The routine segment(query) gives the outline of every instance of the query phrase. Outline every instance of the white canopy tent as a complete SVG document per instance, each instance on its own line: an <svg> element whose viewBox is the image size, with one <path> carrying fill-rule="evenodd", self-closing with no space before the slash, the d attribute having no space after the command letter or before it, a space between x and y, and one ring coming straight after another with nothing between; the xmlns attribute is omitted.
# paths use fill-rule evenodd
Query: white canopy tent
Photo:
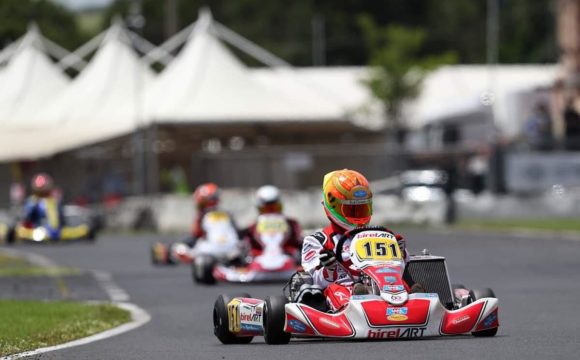
<svg viewBox="0 0 580 360"><path fill-rule="evenodd" d="M37 112L44 110L55 94L65 89L69 82L68 78L52 61L45 53L42 36L36 26L32 26L24 37L19 41L18 46L14 49L6 66L0 70L0 124L2 128L13 126L17 126L31 120Z"/></svg>
<svg viewBox="0 0 580 360"><path fill-rule="evenodd" d="M522 92L528 92L538 88L546 88L552 86L558 75L558 65L497 65L493 67L482 65L461 65L445 66L435 71L426 78L419 98L407 108L407 117L410 121L409 125L414 128L419 128L427 124L478 113L482 113L491 108L495 124L505 135L510 136L517 134L521 126L520 119L522 110L514 107L513 97Z"/></svg>
<svg viewBox="0 0 580 360"><path fill-rule="evenodd" d="M242 122L313 121L336 121L342 119L344 114L337 102L291 79L293 71L290 67L281 66L275 70L280 74L277 81L282 81L287 85L292 83L293 87L285 89L266 80L261 81L253 76L251 72L215 35L223 31L223 26L216 26L209 12L203 12L188 38L180 54L159 77L149 90L146 97L147 103L146 118L155 123L197 123Z"/></svg>
<svg viewBox="0 0 580 360"><path fill-rule="evenodd" d="M34 158L48 156L63 151L129 133L141 126L142 113L143 91L153 80L153 72L141 62L138 56L132 48L129 36L120 23L116 23L101 37L102 41L91 62L79 76L67 87L62 89L51 97L47 96L51 103L43 106L42 110L22 121L5 124L0 135L0 160Z"/></svg>

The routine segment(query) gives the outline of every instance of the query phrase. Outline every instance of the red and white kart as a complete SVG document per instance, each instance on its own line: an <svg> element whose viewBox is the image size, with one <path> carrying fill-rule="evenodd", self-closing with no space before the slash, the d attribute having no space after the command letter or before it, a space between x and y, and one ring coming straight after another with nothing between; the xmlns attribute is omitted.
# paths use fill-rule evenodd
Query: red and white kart
<svg viewBox="0 0 580 360"><path fill-rule="evenodd" d="M213 262L230 263L228 262L236 261L243 256L243 249L240 242L236 228L234 226L230 215L226 212L216 210L206 213L202 220L201 225L204 230L205 237L198 240L193 248L183 242L176 242L169 244L158 242L151 245L151 260L154 265L175 264L192 264L196 258L203 257L211 257Z"/></svg>
<svg viewBox="0 0 580 360"><path fill-rule="evenodd" d="M239 283L256 282L275 282L286 281L300 269L297 259L285 253L283 248L283 244L290 229L284 216L277 214L267 214L258 216L256 227L256 236L264 248L261 254L254 256L247 256L243 264L218 262L207 256L197 259L192 265L192 276L195 282L212 284L218 281Z"/></svg>
<svg viewBox="0 0 580 360"><path fill-rule="evenodd" d="M498 328L498 301L490 289L469 291L462 287L453 290L448 280L444 258L427 255L411 257L408 270L416 281L424 286L428 292L409 294L401 276L406 266L395 238L392 234L379 228L354 230L349 237L342 237L337 244L337 258L349 257L353 267L361 272L360 279L370 293L363 295L351 295L342 307L334 311L323 312L305 304L295 302L298 283L289 282L289 293L282 296L272 296L263 300L251 298L246 294L230 296L222 295L215 302L213 315L215 336L224 344L238 343L249 343L254 336L263 335L267 344L287 344L291 337L315 337L349 339L384 339L415 338L450 335L472 334L476 336L494 336Z"/></svg>

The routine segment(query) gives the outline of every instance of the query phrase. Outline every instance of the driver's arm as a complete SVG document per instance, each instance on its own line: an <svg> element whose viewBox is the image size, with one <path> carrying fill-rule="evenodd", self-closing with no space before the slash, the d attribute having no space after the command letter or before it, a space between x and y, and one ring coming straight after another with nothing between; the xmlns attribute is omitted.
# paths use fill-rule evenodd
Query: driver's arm
<svg viewBox="0 0 580 360"><path fill-rule="evenodd" d="M321 266L320 257L321 252L326 251L318 239L312 236L306 236L304 239L302 249L301 263L305 271L309 273L312 277L314 284L320 286L321 288L325 288L336 280L337 271Z"/></svg>

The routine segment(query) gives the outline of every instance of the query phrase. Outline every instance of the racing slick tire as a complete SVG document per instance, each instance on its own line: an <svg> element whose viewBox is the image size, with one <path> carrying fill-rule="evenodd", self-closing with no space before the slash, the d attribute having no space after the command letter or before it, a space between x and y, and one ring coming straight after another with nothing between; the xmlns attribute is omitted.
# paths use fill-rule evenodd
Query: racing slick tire
<svg viewBox="0 0 580 360"><path fill-rule="evenodd" d="M469 295L469 303L473 302L480 299L488 297L496 298L496 296L492 289L488 288L481 289L474 289L470 290ZM472 332L472 335L476 337L491 337L496 335L498 328L497 328L482 330L483 331Z"/></svg>
<svg viewBox="0 0 580 360"><path fill-rule="evenodd" d="M266 343L270 345L279 344L288 344L290 340L291 334L284 331L285 319L285 305L288 301L285 296L271 296L265 299L263 327L264 325L264 338Z"/></svg>
<svg viewBox="0 0 580 360"><path fill-rule="evenodd" d="M14 226L9 226L7 230L6 237L6 243L12 245L10 244L14 244L16 241L16 227Z"/></svg>
<svg viewBox="0 0 580 360"><path fill-rule="evenodd" d="M212 256L208 255L201 255L196 257L192 263L192 276L194 283L199 283L207 285L212 285L216 283L216 279L213 275L213 271L216 263L216 261Z"/></svg>
<svg viewBox="0 0 580 360"><path fill-rule="evenodd" d="M246 293L239 294L231 294L227 295L225 294L219 295L214 304L213 316L214 334L223 344L247 344L251 342L253 338L252 336L238 337L229 331L229 317L227 307L228 303L235 297L250 297L250 295Z"/></svg>

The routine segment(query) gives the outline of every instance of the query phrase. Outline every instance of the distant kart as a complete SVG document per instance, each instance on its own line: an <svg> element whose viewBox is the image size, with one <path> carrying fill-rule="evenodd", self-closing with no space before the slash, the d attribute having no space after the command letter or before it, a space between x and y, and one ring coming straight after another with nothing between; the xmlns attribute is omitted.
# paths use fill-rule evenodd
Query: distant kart
<svg viewBox="0 0 580 360"><path fill-rule="evenodd" d="M34 225L26 222L20 221L11 226L5 224L3 232L5 236L2 236L5 243L9 244L20 243L33 243L52 242L82 240L95 241L97 233L97 228L88 214L86 209L75 206L65 206L63 215L64 221L62 225L60 218L57 214L56 202L47 202L44 206L48 215L40 225Z"/></svg>
<svg viewBox="0 0 580 360"><path fill-rule="evenodd" d="M221 261L209 252L197 257L192 265L192 276L195 283L213 284L218 281L239 283L256 282L272 282L287 281L294 273L300 269L297 259L285 253L283 247L284 241L289 230L287 220L280 214L268 214L259 216L256 226L258 240L263 246L263 252L256 256L245 256L243 263Z"/></svg>
<svg viewBox="0 0 580 360"><path fill-rule="evenodd" d="M283 296L270 296L264 300L252 298L247 294L220 295L215 302L213 314L214 334L223 344L239 344L251 342L254 336L263 336L267 344L286 344L293 337L314 337L346 339L395 339L470 334L477 336L494 336L498 329L498 301L491 289L469 290L462 286L450 286L444 258L430 255L413 256L406 266L394 235L380 228L356 229L337 242L337 257L341 260L346 255L361 273L358 287L367 288L363 294L354 295L345 287L326 298L325 304L336 303L336 298L344 297L343 305L335 310L323 309L296 302L304 284L304 277L298 272L287 285ZM409 271L415 280L426 288L425 293L409 293L402 279L405 266L409 267Z"/></svg>
<svg viewBox="0 0 580 360"><path fill-rule="evenodd" d="M184 242L176 242L168 244L157 242L151 245L150 252L152 265L192 264L197 257L210 256L219 262L223 262L227 263L238 260L242 255L241 244L236 229L233 227L230 215L225 212L219 211L211 211L205 215L202 221L202 226L206 235L205 238L199 239L192 248Z"/></svg>

